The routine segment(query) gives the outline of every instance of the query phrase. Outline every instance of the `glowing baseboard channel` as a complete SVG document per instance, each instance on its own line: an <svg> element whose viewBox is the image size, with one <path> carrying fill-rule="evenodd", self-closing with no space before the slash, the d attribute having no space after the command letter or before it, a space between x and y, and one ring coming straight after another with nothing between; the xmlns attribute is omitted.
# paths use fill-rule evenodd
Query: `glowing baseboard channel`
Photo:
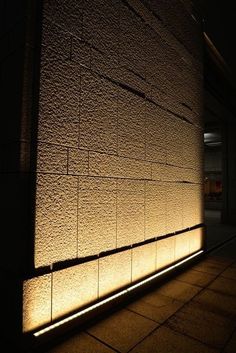
<svg viewBox="0 0 236 353"><path fill-rule="evenodd" d="M132 285L126 289L122 290L119 292L107 298L80 311L68 317L48 326L45 328L38 331L33 334L36 338L37 337L58 327L62 325L95 309L115 299L128 293L141 286L170 271L178 267L184 263L199 255L203 252L203 249L192 255L161 271L143 280L142 280L136 284Z"/></svg>

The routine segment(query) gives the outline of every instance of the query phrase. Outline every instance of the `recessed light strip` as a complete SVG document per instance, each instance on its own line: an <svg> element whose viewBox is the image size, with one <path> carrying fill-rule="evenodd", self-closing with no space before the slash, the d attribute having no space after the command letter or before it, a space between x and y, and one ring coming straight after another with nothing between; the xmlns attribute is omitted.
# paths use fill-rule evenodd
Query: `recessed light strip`
<svg viewBox="0 0 236 353"><path fill-rule="evenodd" d="M111 296L80 311L72 315L53 324L48 326L45 328L38 331L33 334L36 338L37 337L58 327L95 309L115 299L128 293L141 286L170 271L181 265L186 262L199 255L204 251L200 250L192 255L165 269L143 280L142 280L136 284L132 285L126 289L122 290L119 292Z"/></svg>

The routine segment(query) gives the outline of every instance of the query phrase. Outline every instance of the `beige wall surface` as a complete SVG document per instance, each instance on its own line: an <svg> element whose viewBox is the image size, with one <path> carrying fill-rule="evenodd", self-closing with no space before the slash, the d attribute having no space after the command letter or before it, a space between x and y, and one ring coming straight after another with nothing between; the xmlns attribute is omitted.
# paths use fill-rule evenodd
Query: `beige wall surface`
<svg viewBox="0 0 236 353"><path fill-rule="evenodd" d="M185 9L180 1L174 1L176 12L167 13L164 2L130 0L126 3L120 0L65 1L59 0L51 1L45 0L43 6L37 153L36 214L35 225L35 268L50 266L51 273L26 280L24 286L24 331L30 331L94 301L202 248L203 237L201 228L158 240L162 236L202 224L202 161L203 133L201 120L202 102L202 70L199 26ZM98 259L55 271L54 264L94 256ZM105 257L101 253L123 247L126 249ZM189 39L189 32L196 43L195 48ZM144 244L150 238L153 242Z"/></svg>

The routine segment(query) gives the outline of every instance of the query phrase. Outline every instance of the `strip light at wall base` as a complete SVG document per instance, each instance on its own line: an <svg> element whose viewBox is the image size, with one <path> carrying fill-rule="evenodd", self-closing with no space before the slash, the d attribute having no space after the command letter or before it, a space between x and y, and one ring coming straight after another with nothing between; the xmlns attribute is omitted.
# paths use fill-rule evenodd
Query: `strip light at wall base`
<svg viewBox="0 0 236 353"><path fill-rule="evenodd" d="M99 302L92 305L87 308L83 309L72 315L55 323L50 325L45 328L33 333L34 336L37 337L42 335L72 320L84 315L89 312L90 312L103 305L114 300L115 299L135 290L135 289L144 285L145 284L150 282L168 272L176 268L190 260L200 255L203 251L204 250L200 250L192 255L161 271L133 285L113 295Z"/></svg>

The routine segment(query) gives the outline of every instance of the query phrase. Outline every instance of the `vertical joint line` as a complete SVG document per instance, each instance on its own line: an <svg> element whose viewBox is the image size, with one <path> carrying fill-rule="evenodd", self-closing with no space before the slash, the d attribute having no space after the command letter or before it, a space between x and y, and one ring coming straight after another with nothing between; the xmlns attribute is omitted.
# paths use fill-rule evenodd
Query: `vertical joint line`
<svg viewBox="0 0 236 353"><path fill-rule="evenodd" d="M67 149L67 176L69 173L69 146Z"/></svg>
<svg viewBox="0 0 236 353"><path fill-rule="evenodd" d="M145 179L144 181L144 241L146 238L146 185L147 181Z"/></svg>
<svg viewBox="0 0 236 353"><path fill-rule="evenodd" d="M100 275L99 271L100 267L100 259L98 256L98 277L97 292L97 298L99 298L99 285Z"/></svg>
<svg viewBox="0 0 236 353"><path fill-rule="evenodd" d="M117 225L118 221L117 223L118 215L118 182L116 178L116 249L118 244L118 238L117 240L118 234L118 223Z"/></svg>
<svg viewBox="0 0 236 353"><path fill-rule="evenodd" d="M53 274L52 265L51 268L51 314L50 312L51 319L51 323L52 321L53 307Z"/></svg>
<svg viewBox="0 0 236 353"><path fill-rule="evenodd" d="M77 219L76 223L77 231L76 242L77 242L76 246L77 258L79 257L79 243L78 245L79 239L79 233L78 235L79 231L78 223L79 213L78 211L79 207L79 188L80 184L79 181L79 177L78 175L77 184Z"/></svg>

